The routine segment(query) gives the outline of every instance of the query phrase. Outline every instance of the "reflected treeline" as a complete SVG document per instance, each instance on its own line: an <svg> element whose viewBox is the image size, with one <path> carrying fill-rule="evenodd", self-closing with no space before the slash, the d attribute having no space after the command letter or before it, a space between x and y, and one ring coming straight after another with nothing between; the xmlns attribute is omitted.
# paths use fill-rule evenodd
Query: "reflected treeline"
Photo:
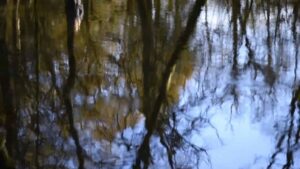
<svg viewBox="0 0 300 169"><path fill-rule="evenodd" d="M231 12L225 11L232 18L228 19L229 25L215 23L211 21L211 31L216 35L211 35L210 39L226 39L228 42L228 36L225 31L231 30L232 32L229 37L232 38L232 46L224 46L223 42L219 45L215 42L215 54L213 54L216 66L220 65L218 59L222 60L221 64L226 68L214 67L210 60L203 58L208 64L202 65L211 72L203 74L203 68L198 70L199 79L204 81L198 83L202 84L202 90L196 98L194 102L204 102L211 97L214 102L210 105L206 106L208 112L215 105L224 105L229 102L231 105L231 110L230 121L233 115L233 111L236 114L249 111L244 109L248 103L245 98L250 97L250 104L255 107L252 115L254 121L260 122L272 115L281 117L273 125L274 131L278 134L276 148L265 168L292 168L298 165L298 161L295 156L297 150L298 142L296 142L299 129L299 122L296 115L298 100L297 87L299 83L298 79L299 69L298 71L299 29L295 28L300 24L294 21L299 18L299 2L297 1L254 1L250 0L240 1L224 1L224 3L231 6ZM222 77L218 75L220 69L225 71L228 63L223 61L224 57L228 58L232 64L231 71L231 76L234 80L227 82L222 82L226 85L216 83L212 80L208 80L208 77L217 79ZM277 96L281 94L287 95L288 91L281 93L286 84L293 94L291 103L289 104L290 110L286 110L286 112L278 111L276 106L283 104L281 99L291 99L285 97ZM258 91L255 87L261 79L259 78L263 78L265 89ZM221 2L213 1L210 5L217 8L225 5ZM250 76L253 86L249 86L246 76ZM219 95L217 91L221 88L225 89L223 94ZM200 41L206 41L205 37L199 37ZM223 50L229 50L229 54L223 54ZM211 55L209 51L205 51L205 56ZM200 32L208 32L203 27ZM281 122L284 115L286 122ZM244 93L250 88L250 93ZM203 25L207 24L204 21ZM210 91L203 91L205 89Z"/></svg>
<svg viewBox="0 0 300 169"><path fill-rule="evenodd" d="M261 121L274 111L276 105L280 105L280 93L282 88L291 90L292 100L287 111L282 113L286 115L285 123L279 120L276 131L277 145L265 168L277 166L278 156L284 154L286 158L280 168L292 168L298 152L300 124L298 112L299 92L298 66L299 48L299 13L300 2L296 0L285 1L275 0L258 1L252 0L192 0L129 0L125 1L71 0L26 0L8 0L0 2L0 164L0 168L121 168L200 168L203 163L210 163L209 153L203 144L192 139L195 133L200 135L205 128L215 128L210 121L209 111L215 105L219 106L229 102L231 116L244 113L245 98L249 98L253 108L253 121ZM200 105L205 105L192 114L189 110ZM191 84L195 85L189 90Z"/></svg>

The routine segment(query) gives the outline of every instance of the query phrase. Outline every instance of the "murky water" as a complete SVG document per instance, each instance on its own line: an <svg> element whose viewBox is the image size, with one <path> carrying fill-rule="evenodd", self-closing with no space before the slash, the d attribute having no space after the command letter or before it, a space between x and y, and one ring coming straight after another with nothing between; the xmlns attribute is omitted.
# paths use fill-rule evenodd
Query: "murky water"
<svg viewBox="0 0 300 169"><path fill-rule="evenodd" d="M0 168L36 169L41 168L96 169L159 168L186 169L190 168L219 169L280 169L300 169L300 119L299 100L300 96L298 59L300 35L299 16L300 1L296 0L242 0L157 0L149 1L129 0L125 1L115 0L108 1L90 0L8 0L0 2L0 140Z"/></svg>

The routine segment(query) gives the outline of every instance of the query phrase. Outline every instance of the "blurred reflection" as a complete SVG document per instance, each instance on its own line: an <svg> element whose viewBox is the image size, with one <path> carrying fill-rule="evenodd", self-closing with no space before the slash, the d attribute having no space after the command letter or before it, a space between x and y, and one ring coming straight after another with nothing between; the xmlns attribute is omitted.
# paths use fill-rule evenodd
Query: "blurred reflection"
<svg viewBox="0 0 300 169"><path fill-rule="evenodd" d="M31 0L27 1L13 0L0 1L0 168L81 168L222 168L226 169L243 168L297 168L300 164L299 138L300 134L298 59L299 55L299 13L300 2L296 0L287 1L273 0L260 1L250 0L192 0L129 0L125 1L71 0Z"/></svg>
<svg viewBox="0 0 300 169"><path fill-rule="evenodd" d="M74 123L74 116L71 98L70 93L71 95L71 91L74 86L75 82L76 70L76 59L74 53L74 33L79 30L80 24L82 18L83 10L82 5L80 1L75 2L72 0L66 0L66 4L67 26L67 42L68 58L68 62L69 68L67 80L64 86L63 87L63 93L62 95L65 106L66 112L68 118L69 124L69 131L75 144L78 162L78 169L83 169L84 167L84 163L83 150L80 144L79 136Z"/></svg>
<svg viewBox="0 0 300 169"><path fill-rule="evenodd" d="M18 158L17 153L18 151L17 146L18 145L17 138L17 114L15 106L14 97L13 80L14 78L12 74L13 72L12 68L13 66L10 62L9 58L12 57L16 58L17 54L9 52L9 46L7 45L6 38L7 23L5 21L5 15L9 12L5 10L5 7L8 7L10 4L4 2L1 4L0 15L1 20L0 23L0 79L1 93L0 91L1 96L0 103L1 107L0 111L1 115L0 132L1 132L0 141L1 145L0 152L0 159L1 163L0 166L3 168L14 168L15 165L13 160ZM13 20L14 33L18 33L17 32L17 20ZM15 42L12 48L17 51L19 43ZM12 12L17 15L17 7ZM18 6L18 2L15 2L14 6ZM17 35L15 34L14 35L15 40Z"/></svg>
<svg viewBox="0 0 300 169"><path fill-rule="evenodd" d="M187 21L187 24L185 29L179 37L176 44L173 52L170 58L166 63L165 70L160 73L162 77L155 77L157 71L155 66L158 65L155 62L156 54L150 53L153 51L154 43L152 27L152 20L151 15L152 5L150 1L143 2L138 0L138 6L141 19L142 28L143 44L143 73L144 81L143 79L144 86L143 91L143 112L146 118L145 126L147 130L147 132L138 151L138 156L135 164L133 168L141 168L141 160L143 163L143 168L148 168L151 160L150 143L151 136L153 135L156 130L156 126L159 121L162 128L159 134L162 145L166 148L168 155L168 161L171 168L174 168L174 164L173 160L174 152L165 140L165 132L163 131L165 119L159 120L160 112L162 108L163 102L166 102L167 91L170 85L169 83L172 79L172 75L176 69L176 65L184 46L186 45L195 28L201 9L204 5L205 1L199 0L195 2L195 3ZM154 80L161 80L158 84ZM160 2L157 2L158 6ZM156 13L160 11L158 10Z"/></svg>

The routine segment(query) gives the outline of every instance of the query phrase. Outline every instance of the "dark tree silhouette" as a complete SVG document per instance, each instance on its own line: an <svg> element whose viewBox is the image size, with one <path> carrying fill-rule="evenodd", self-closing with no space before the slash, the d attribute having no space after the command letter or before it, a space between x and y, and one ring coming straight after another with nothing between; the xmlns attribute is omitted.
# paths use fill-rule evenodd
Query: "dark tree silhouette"
<svg viewBox="0 0 300 169"><path fill-rule="evenodd" d="M75 27L77 16L78 18L76 4L74 0L66 0L65 3L66 3L67 29L67 41L68 53L69 73L66 84L65 85L63 89L63 95L62 95L65 106L66 112L69 122L69 130L72 137L75 143L78 162L79 164L78 169L84 169L84 162L83 149L80 144L78 132L77 131L74 122L74 118L73 111L72 102L70 97L71 91L74 85L76 76L76 61L74 51L74 45Z"/></svg>

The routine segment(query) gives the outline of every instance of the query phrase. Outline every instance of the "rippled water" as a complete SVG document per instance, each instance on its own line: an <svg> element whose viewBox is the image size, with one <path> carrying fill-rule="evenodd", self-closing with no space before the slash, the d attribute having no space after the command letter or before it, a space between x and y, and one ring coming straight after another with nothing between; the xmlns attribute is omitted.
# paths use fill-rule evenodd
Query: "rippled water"
<svg viewBox="0 0 300 169"><path fill-rule="evenodd" d="M141 168L164 168L245 169L272 168L296 169L300 167L300 121L299 100L300 96L298 60L299 56L299 11L300 3L296 0L285 1L277 0L256 1L252 0L162 0L147 1L131 0L124 1L114 0L109 1L87 0L26 0L7 0L0 3L0 140L2 144L0 151L1 168L69 168L89 169L108 168L114 169Z"/></svg>

